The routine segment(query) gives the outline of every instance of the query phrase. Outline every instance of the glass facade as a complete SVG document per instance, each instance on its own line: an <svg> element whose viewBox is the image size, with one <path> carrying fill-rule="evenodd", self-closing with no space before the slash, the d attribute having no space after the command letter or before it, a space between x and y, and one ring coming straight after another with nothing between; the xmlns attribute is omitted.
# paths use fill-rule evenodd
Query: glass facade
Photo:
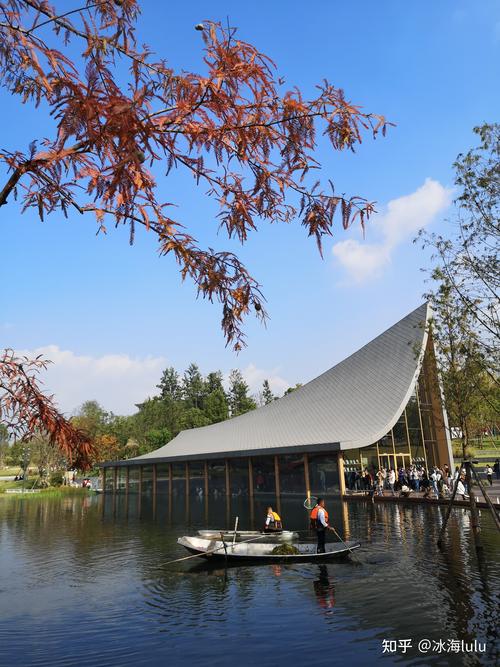
<svg viewBox="0 0 500 667"><path fill-rule="evenodd" d="M158 463L156 470L156 477L157 493L164 494L168 494L169 482L169 473L170 465L165 463Z"/></svg>
<svg viewBox="0 0 500 667"><path fill-rule="evenodd" d="M317 496L323 494L338 493L340 489L339 483L337 455L319 454L308 454L308 460L309 476L312 494Z"/></svg>
<svg viewBox="0 0 500 667"><path fill-rule="evenodd" d="M280 488L281 494L304 494L305 485L304 466L304 458L302 453L297 455L283 455L278 457L279 463Z"/></svg>
<svg viewBox="0 0 500 667"><path fill-rule="evenodd" d="M119 492L123 492L123 494L126 490L126 479L127 471L126 467L120 467L118 468L117 477L117 486L116 491Z"/></svg>
<svg viewBox="0 0 500 667"><path fill-rule="evenodd" d="M215 495L226 494L226 472L225 459L213 460L208 462L209 493Z"/></svg>
<svg viewBox="0 0 500 667"><path fill-rule="evenodd" d="M153 465L143 465L142 468L142 493L149 494L153 493Z"/></svg>
<svg viewBox="0 0 500 667"><path fill-rule="evenodd" d="M230 491L232 496L247 495L249 490L249 473L248 458L239 458L237 459L233 459L229 461L230 471Z"/></svg>
<svg viewBox="0 0 500 667"><path fill-rule="evenodd" d="M274 457L252 457L253 477L253 481L254 493L270 493L275 494L275 472Z"/></svg>
<svg viewBox="0 0 500 667"><path fill-rule="evenodd" d="M185 463L176 463L178 462L170 464L172 465L172 495L175 497L179 497L186 494L186 467Z"/></svg>
<svg viewBox="0 0 500 667"><path fill-rule="evenodd" d="M204 488L205 484L204 479L204 468L205 470L204 462L200 461L191 461L189 464L189 489L190 495L195 496L200 496L200 497L204 495Z"/></svg>

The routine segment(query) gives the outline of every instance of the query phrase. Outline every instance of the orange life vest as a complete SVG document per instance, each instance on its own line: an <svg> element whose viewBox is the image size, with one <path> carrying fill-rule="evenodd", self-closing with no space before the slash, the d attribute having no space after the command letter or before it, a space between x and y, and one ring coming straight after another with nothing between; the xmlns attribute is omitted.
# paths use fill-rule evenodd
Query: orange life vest
<svg viewBox="0 0 500 667"><path fill-rule="evenodd" d="M310 514L310 518L311 528L315 528L319 527L318 522L318 513L320 506L316 505L313 509ZM324 511L325 519L328 525L329 520L329 516L327 511L325 508L321 508ZM322 528L322 523L321 526Z"/></svg>

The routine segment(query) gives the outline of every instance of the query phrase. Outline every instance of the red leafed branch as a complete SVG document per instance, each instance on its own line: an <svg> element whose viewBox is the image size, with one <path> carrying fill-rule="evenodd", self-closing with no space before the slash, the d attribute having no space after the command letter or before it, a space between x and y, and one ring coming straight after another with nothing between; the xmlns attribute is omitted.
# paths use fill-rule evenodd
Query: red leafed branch
<svg viewBox="0 0 500 667"><path fill-rule="evenodd" d="M298 88L286 86L273 62L252 45L237 38L236 30L209 22L199 26L203 41L199 72L174 71L165 60L154 60L148 46L136 47L138 0L90 0L80 9L59 8L45 0L0 0L0 84L23 103L42 104L50 110L55 125L52 139L33 138L27 153L15 147L0 148L0 158L11 174L0 192L0 208L17 195L24 209L34 207L41 218L56 211L94 215L100 232L110 225L127 225L132 243L138 225L158 236L160 254L175 256L183 277L192 278L202 296L223 304L222 327L227 341L238 349L244 344L243 319L252 310L261 318L266 318L260 286L234 253L200 248L192 232L170 213L174 204L181 210L182 202L160 199L157 178L166 189L172 168L180 171L218 205L217 226L242 242L265 221L272 223L299 221L321 248L323 238L332 234L337 217L344 230L357 219L363 227L375 205L360 196L337 193L331 180L321 184L319 164L315 155L319 136L324 138L333 151L355 150L365 135L385 134L387 124L383 116L367 113L347 99L343 91L326 80L318 86L316 96L306 99Z"/></svg>
<svg viewBox="0 0 500 667"><path fill-rule="evenodd" d="M39 357L32 359L17 356L13 350L7 349L0 354L0 423L4 424L12 437L27 441L36 433L46 433L51 443L56 444L71 466L84 470L89 468L94 454L93 444L84 432L74 427L55 407L52 396L48 396L40 389L38 376L41 371L47 368L49 362Z"/></svg>

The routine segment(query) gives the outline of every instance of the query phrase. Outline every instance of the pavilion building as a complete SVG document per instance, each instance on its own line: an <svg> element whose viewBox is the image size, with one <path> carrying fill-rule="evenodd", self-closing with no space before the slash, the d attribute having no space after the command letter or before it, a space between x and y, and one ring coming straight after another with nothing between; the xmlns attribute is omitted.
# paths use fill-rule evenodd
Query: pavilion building
<svg viewBox="0 0 500 667"><path fill-rule="evenodd" d="M153 452L129 460L107 462L102 465L103 487L107 491L180 493L206 495L212 494L243 495L271 494L278 497L287 494L343 494L350 483L353 472L368 468L374 475L379 467L399 469L414 463L427 467L453 465L448 425L437 371L428 304L423 304L356 352L308 383L266 406L213 425L182 431L172 440Z"/></svg>

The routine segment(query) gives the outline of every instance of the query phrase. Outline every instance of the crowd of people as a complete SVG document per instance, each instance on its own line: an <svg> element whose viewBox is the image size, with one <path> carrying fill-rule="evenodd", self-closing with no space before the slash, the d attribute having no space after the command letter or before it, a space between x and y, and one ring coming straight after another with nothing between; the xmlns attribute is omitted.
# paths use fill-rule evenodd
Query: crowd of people
<svg viewBox="0 0 500 667"><path fill-rule="evenodd" d="M457 496L468 499L468 493L466 477L466 471L458 466L453 472L447 464L439 468L435 466L429 469L421 465L414 464L406 468L402 467L397 470L391 468L387 469L382 467L377 471L366 468L346 473L346 486L349 490L372 492L382 496L386 493L407 497L414 493L422 492L424 497L431 498L442 498L449 497L458 478Z"/></svg>

